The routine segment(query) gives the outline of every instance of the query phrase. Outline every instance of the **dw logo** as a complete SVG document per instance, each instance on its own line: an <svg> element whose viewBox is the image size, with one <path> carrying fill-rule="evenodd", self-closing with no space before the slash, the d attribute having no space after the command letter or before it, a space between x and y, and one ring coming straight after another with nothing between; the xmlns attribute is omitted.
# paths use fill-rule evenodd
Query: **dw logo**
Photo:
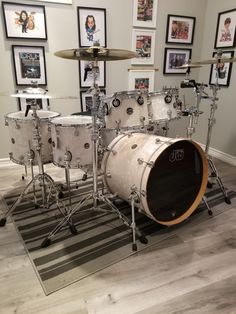
<svg viewBox="0 0 236 314"><path fill-rule="evenodd" d="M184 159L184 149L177 149L173 150L171 154L169 156L169 161L172 162L176 161L180 161Z"/></svg>

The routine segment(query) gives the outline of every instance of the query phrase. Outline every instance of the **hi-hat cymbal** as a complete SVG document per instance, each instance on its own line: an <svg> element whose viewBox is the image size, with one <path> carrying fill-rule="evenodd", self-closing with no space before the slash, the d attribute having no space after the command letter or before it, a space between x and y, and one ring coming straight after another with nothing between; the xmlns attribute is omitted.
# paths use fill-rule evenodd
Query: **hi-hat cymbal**
<svg viewBox="0 0 236 314"><path fill-rule="evenodd" d="M194 62L194 63L199 65L212 64L216 64L225 63L236 62L236 57L232 57L228 58L224 57L215 57L217 58L208 59L210 60L205 60L197 62Z"/></svg>
<svg viewBox="0 0 236 314"><path fill-rule="evenodd" d="M29 87L21 90L19 90L15 93L11 93L3 92L5 93L0 93L0 96L13 97L17 98L36 99L77 99L80 97L74 96L57 95L48 93L47 91L41 88L37 87Z"/></svg>
<svg viewBox="0 0 236 314"><path fill-rule="evenodd" d="M55 55L62 58L69 59L78 60L99 61L111 61L122 60L126 59L137 58L138 56L135 52L126 50L114 49L110 49L98 46L91 46L93 47L82 48L78 48L66 50L63 50L55 52Z"/></svg>

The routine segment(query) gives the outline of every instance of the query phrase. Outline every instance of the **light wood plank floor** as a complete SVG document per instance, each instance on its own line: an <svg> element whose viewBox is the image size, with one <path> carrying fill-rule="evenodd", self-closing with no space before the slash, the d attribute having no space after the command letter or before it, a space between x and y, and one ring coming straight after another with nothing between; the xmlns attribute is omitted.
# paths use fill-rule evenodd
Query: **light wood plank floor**
<svg viewBox="0 0 236 314"><path fill-rule="evenodd" d="M211 218L205 212L201 214L206 216L206 220L199 225L187 224L183 229L179 228L178 233L160 243L130 257L110 267L48 296L45 296L34 270L15 229L12 223L8 222L0 231L0 313L7 314L15 313L20 314L50 314L54 313L67 314L92 314L96 313L103 314L130 314L134 313L139 314L193 314L203 313L212 314L236 314L236 206L229 205L227 210ZM21 175L24 170L21 166L12 165L11 167L4 167L0 169L0 195L4 195L7 191L15 189L23 184L21 180ZM236 168L220 161L216 161L217 168L226 187L236 190ZM64 173L62 169L48 166L48 171L57 179L64 179ZM76 177L80 175L74 172L72 176Z"/></svg>

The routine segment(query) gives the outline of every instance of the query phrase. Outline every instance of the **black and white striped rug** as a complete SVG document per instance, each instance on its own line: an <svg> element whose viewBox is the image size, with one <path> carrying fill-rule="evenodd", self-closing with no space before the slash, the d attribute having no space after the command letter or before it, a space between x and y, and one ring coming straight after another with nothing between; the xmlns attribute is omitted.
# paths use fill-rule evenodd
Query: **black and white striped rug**
<svg viewBox="0 0 236 314"><path fill-rule="evenodd" d="M63 216L54 203L49 209L37 208L28 199L29 195L27 195L27 200L22 200L13 213L13 220L18 231L24 242L25 247L28 253L46 295L56 291L68 285L115 263L135 253L132 250L132 242L131 231L116 214L112 213L108 210L104 212L100 211L89 210L90 204L84 206L72 216L74 224L78 232L76 235L72 235L67 225L58 233L52 239L51 245L46 248L41 248L42 241L47 237L50 232L61 220ZM167 238L172 236L181 228L192 220L196 221L193 223L200 223L208 217L206 211L204 213L205 205L201 204L198 209L189 219L182 223L168 228L158 224L145 216L137 213L136 220L137 227L145 234L149 244L143 244L137 241L138 251L140 251ZM224 203L223 195L219 189L213 189L206 194L210 206L215 214L219 213L226 209L228 205ZM92 190L92 181L87 180L80 185L78 190L73 190L72 203L72 209L77 205L82 196ZM129 204L121 201L115 204L123 214L130 218L131 214L131 210ZM9 207L18 196L16 195L10 195L5 200ZM235 198L236 192L229 191L229 197ZM62 200L65 204L68 200L66 192ZM101 206L106 209L106 207L103 203Z"/></svg>

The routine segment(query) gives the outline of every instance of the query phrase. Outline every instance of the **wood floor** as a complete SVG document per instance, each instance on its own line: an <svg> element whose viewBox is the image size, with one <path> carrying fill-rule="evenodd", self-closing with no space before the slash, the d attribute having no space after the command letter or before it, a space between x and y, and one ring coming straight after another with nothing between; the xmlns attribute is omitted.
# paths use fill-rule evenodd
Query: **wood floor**
<svg viewBox="0 0 236 314"><path fill-rule="evenodd" d="M0 313L5 314L15 313L20 314L55 314L59 313L82 314L88 313L111 314L115 313L124 314L163 314L199 314L205 313L236 314L236 206L228 205L228 209L217 215L210 217L204 212L200 214L206 215L206 220L202 223L195 226L190 224L183 229L179 228L177 234L160 243L130 257L108 268L48 296L45 295L13 224L9 222L0 231ZM4 167L0 169L0 195L4 195L7 191L15 189L22 184L21 175L24 170L21 166L12 165L11 167ZM222 162L216 161L217 168L226 187L236 190L236 168ZM53 166L52 174L62 179L65 173Z"/></svg>

